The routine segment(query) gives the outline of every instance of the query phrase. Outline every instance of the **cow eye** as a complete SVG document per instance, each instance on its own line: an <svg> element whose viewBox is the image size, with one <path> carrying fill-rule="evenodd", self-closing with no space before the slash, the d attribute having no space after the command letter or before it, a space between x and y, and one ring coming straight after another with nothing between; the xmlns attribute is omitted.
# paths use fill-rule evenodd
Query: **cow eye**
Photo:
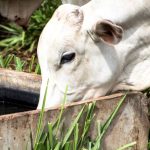
<svg viewBox="0 0 150 150"><path fill-rule="evenodd" d="M72 59L73 61L75 57L75 53L73 52L66 52L62 55L60 63L61 65L72 61Z"/></svg>

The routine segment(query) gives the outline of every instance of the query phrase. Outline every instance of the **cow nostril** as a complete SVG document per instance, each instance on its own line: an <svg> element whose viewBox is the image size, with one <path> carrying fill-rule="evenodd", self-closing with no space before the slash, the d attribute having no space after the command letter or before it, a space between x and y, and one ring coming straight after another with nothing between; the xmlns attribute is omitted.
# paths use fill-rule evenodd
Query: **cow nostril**
<svg viewBox="0 0 150 150"><path fill-rule="evenodd" d="M73 52L67 52L63 53L63 54L61 58L60 65L70 62L73 60L74 60L76 54Z"/></svg>

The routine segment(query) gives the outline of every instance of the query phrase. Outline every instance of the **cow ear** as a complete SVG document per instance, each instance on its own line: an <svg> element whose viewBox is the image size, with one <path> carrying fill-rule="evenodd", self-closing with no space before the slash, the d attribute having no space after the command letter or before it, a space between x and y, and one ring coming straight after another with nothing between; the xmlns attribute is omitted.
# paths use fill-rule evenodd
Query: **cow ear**
<svg viewBox="0 0 150 150"><path fill-rule="evenodd" d="M104 21L97 21L95 25L93 26L92 30L91 34L92 32L93 38L96 42L97 41L101 40L109 44L115 44L119 43L122 38L123 32L123 31L122 27L119 26L110 21L106 20L102 20Z"/></svg>

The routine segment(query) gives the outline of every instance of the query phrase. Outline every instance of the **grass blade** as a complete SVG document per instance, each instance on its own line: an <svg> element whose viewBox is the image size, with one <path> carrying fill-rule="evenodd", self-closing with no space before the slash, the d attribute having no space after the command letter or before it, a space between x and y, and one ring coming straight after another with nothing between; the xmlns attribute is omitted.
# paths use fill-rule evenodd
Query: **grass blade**
<svg viewBox="0 0 150 150"><path fill-rule="evenodd" d="M78 121L82 114L85 107L86 106L84 106L79 113L73 122L68 130L68 131L65 136L62 143L62 147L64 147L65 143L66 143L70 136Z"/></svg>
<svg viewBox="0 0 150 150"><path fill-rule="evenodd" d="M4 62L4 60L2 56L0 54L0 67L4 68L5 67Z"/></svg>
<svg viewBox="0 0 150 150"><path fill-rule="evenodd" d="M57 135L60 123L60 121L62 117L64 109L64 106L67 100L67 96L68 86L66 86L66 87L63 100L63 104L61 106L61 110L59 116L57 120L56 129L56 135Z"/></svg>
<svg viewBox="0 0 150 150"><path fill-rule="evenodd" d="M23 66L25 65L25 61L20 61L22 60L18 57L14 57L14 59L16 66L15 66L17 71L23 71Z"/></svg>
<svg viewBox="0 0 150 150"><path fill-rule="evenodd" d="M7 68L11 61L13 60L14 56L15 55L8 55L5 60L4 63L5 68Z"/></svg>
<svg viewBox="0 0 150 150"><path fill-rule="evenodd" d="M16 31L16 30L10 27L0 24L0 28L4 29L5 30L10 32L11 33L15 33Z"/></svg>
<svg viewBox="0 0 150 150"><path fill-rule="evenodd" d="M92 149L93 150L95 150L100 149L101 145L101 140L109 126L110 126L111 123L118 111L126 97L126 93L121 99L118 104L114 111L113 112L102 127L101 130L101 132L100 137L99 135L94 146Z"/></svg>
<svg viewBox="0 0 150 150"><path fill-rule="evenodd" d="M90 125L93 119L94 115L93 114L95 106L95 102L91 103L88 105L87 115L86 116L84 125L83 130L80 141L79 142L79 148L81 148L83 144L83 142L84 142L87 135L88 131L90 127Z"/></svg>
<svg viewBox="0 0 150 150"><path fill-rule="evenodd" d="M49 143L52 150L54 147L53 134L53 128L52 123L48 123L48 127L49 139Z"/></svg>
<svg viewBox="0 0 150 150"><path fill-rule="evenodd" d="M103 133L102 131L102 133L103 135L111 123L113 119L117 113L122 104L126 97L126 93L121 99L118 104L114 111L113 112L110 116L105 123L102 128Z"/></svg>
<svg viewBox="0 0 150 150"><path fill-rule="evenodd" d="M127 144L117 149L118 150L124 150L130 147L134 147L132 146L136 145L136 141L133 142L128 144Z"/></svg>
<svg viewBox="0 0 150 150"><path fill-rule="evenodd" d="M29 65L29 73L31 73L33 69L34 62L35 58L34 54L31 59L31 61Z"/></svg>
<svg viewBox="0 0 150 150"><path fill-rule="evenodd" d="M74 135L74 141L73 146L73 150L77 150L78 139L79 135L78 136L79 132L79 126L78 122L75 126Z"/></svg>
<svg viewBox="0 0 150 150"><path fill-rule="evenodd" d="M37 74L41 74L40 66L41 65L37 64L35 70L36 75Z"/></svg>
<svg viewBox="0 0 150 150"><path fill-rule="evenodd" d="M58 142L55 148L53 149L56 150L60 150L61 142Z"/></svg>
<svg viewBox="0 0 150 150"><path fill-rule="evenodd" d="M72 141L70 141L66 143L64 147L64 150L71 150L72 149L71 146L72 144L73 146Z"/></svg>
<svg viewBox="0 0 150 150"><path fill-rule="evenodd" d="M39 133L41 133L42 123L43 118L44 114L44 110L46 101L46 98L48 86L49 81L48 79L47 84L44 96L42 107L39 118L38 123L37 130L35 138L34 146L34 150L36 150L40 139L41 134Z"/></svg>

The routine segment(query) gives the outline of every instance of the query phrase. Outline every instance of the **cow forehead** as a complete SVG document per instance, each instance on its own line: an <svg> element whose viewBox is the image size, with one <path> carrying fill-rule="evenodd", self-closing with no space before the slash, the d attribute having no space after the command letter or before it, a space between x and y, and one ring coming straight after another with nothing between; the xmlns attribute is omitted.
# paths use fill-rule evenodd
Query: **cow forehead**
<svg viewBox="0 0 150 150"><path fill-rule="evenodd" d="M48 28L50 28L49 32L47 32L46 31L46 35L47 33L50 35L48 35L49 37L48 44L56 47L60 47L62 48L68 45L74 44L73 43L76 39L80 32L75 29L77 28L73 28L71 27L67 24L63 22L59 21L56 21L51 24L53 25Z"/></svg>
<svg viewBox="0 0 150 150"><path fill-rule="evenodd" d="M57 20L58 21L65 22L63 23L70 25L68 26L73 27L77 29L81 27L84 17L83 13L79 6L69 4L66 4L62 5L59 7L58 8L55 12L52 18L53 19Z"/></svg>
<svg viewBox="0 0 150 150"><path fill-rule="evenodd" d="M73 49L73 48L75 44L74 44L77 38L79 38L78 33L73 29L69 26L67 25L63 22L56 20L55 21L51 21L47 24L42 33L39 43L39 48L40 46L42 50L44 48L47 55L46 55L51 63L51 64L56 63L58 63L60 58L60 55L62 55L62 53L71 49Z"/></svg>
<svg viewBox="0 0 150 150"><path fill-rule="evenodd" d="M42 33L41 37L45 39L43 40L48 40L48 43L56 43L58 41L60 44L60 41L65 41L65 40L70 38L71 39L78 31L79 33L80 28L82 25L83 17L82 19L83 14L82 13L79 15L80 12L77 11L79 7L77 6L66 4L61 6L56 10L56 11L50 20L45 27Z"/></svg>
<svg viewBox="0 0 150 150"><path fill-rule="evenodd" d="M65 5L60 5L56 10L53 16L53 17L57 17L58 19L59 20L64 18L69 14L72 12L73 12L77 13L76 9L77 11L80 7L75 5L69 4L63 4Z"/></svg>
<svg viewBox="0 0 150 150"><path fill-rule="evenodd" d="M80 29L82 25L83 20L83 16L82 12L78 11L79 7L78 6L70 5L66 4L59 7L51 19L47 24L44 29L41 35L39 43L39 50L40 48L42 49L44 48L48 58L51 63L51 64L56 63L58 63L60 59L60 55L64 52L74 48L76 42L80 37Z"/></svg>

